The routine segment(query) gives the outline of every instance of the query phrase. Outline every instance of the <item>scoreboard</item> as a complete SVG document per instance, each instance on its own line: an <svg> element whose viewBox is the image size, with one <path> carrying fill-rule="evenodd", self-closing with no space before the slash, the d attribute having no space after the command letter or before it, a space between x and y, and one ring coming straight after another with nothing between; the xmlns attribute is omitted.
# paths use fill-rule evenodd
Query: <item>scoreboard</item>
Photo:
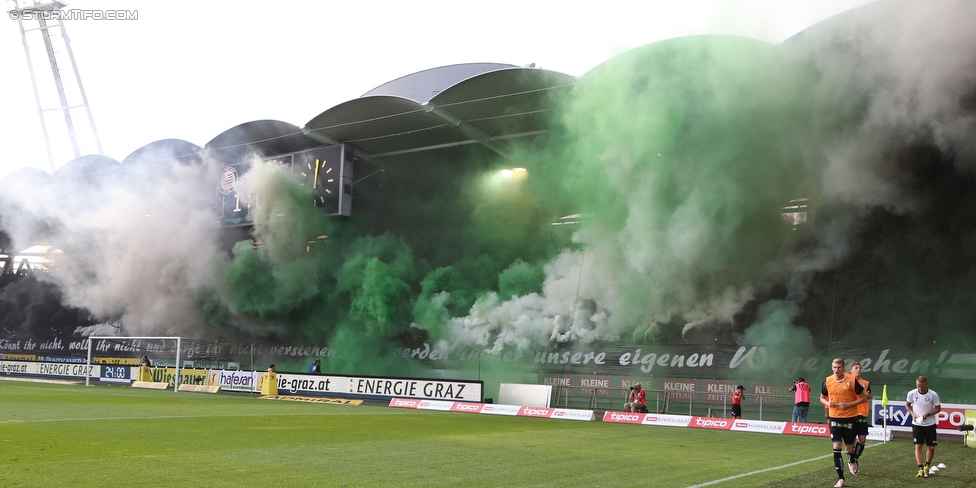
<svg viewBox="0 0 976 488"><path fill-rule="evenodd" d="M293 172L301 185L312 189L311 205L322 208L327 215L349 217L351 213L353 172L352 149L340 144L266 158L262 159L262 164L274 164ZM254 211L262 205L262 190L251 180L250 173L253 164L248 161L223 166L216 180L216 218L221 225L230 226L250 225L254 223Z"/></svg>
<svg viewBox="0 0 976 488"><path fill-rule="evenodd" d="M100 379L103 381L122 382L129 382L131 379L131 366L123 365L101 365Z"/></svg>

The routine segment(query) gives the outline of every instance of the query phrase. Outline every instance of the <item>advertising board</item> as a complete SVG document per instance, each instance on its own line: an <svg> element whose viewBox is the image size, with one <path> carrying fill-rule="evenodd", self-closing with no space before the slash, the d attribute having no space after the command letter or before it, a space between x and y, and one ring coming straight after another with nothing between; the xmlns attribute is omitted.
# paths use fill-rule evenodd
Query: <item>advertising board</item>
<svg viewBox="0 0 976 488"><path fill-rule="evenodd" d="M893 431L911 432L912 419L903 402L891 402L886 406L882 406L880 401L874 400L872 404L872 422L877 426L884 424ZM941 411L936 415L937 421L937 430L939 434L962 435L958 427L966 423L966 411L976 409L976 405L958 404L949 404L943 403Z"/></svg>
<svg viewBox="0 0 976 488"><path fill-rule="evenodd" d="M342 396L392 398L412 398L472 402L483 402L483 383L470 381L452 381L406 378L366 377L331 375L318 375L278 373L278 393L319 395L324 394L337 394Z"/></svg>

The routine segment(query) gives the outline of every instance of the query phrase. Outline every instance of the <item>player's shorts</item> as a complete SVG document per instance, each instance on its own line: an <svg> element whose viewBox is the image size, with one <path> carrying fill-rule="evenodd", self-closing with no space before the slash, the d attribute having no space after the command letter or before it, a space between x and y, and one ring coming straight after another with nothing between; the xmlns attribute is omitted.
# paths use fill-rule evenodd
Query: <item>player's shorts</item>
<svg viewBox="0 0 976 488"><path fill-rule="evenodd" d="M839 442L843 441L846 445L852 445L856 437L855 426L855 418L842 418L838 419L831 419L829 422L830 433L832 442Z"/></svg>
<svg viewBox="0 0 976 488"><path fill-rule="evenodd" d="M869 432L870 425L867 418L860 416L856 418L854 426L855 434L858 436L867 436Z"/></svg>
<svg viewBox="0 0 976 488"><path fill-rule="evenodd" d="M914 444L921 445L919 444L924 444L928 446L937 446L937 426L934 424L929 426L919 426L913 425L912 428Z"/></svg>
<svg viewBox="0 0 976 488"><path fill-rule="evenodd" d="M742 417L742 413L741 404L733 404L732 407L732 415L735 417L741 418Z"/></svg>

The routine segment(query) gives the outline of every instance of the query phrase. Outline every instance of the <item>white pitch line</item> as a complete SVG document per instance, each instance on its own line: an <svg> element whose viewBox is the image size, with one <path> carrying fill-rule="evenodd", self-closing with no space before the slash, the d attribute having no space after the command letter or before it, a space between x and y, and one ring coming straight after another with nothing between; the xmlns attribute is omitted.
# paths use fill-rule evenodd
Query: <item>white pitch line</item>
<svg viewBox="0 0 976 488"><path fill-rule="evenodd" d="M311 414L292 413L290 414L276 414L245 414L199 415L183 415L161 416L110 417L88 418L71 418L49 419L25 420L0 420L0 425L5 424L30 423L61 422L86 421L109 421L132 420L172 419L197 418L241 417L286 416L306 416Z"/></svg>
<svg viewBox="0 0 976 488"><path fill-rule="evenodd" d="M832 458L833 454L826 455L799 461L778 466L741 474L700 484L687 487L690 488L699 488L713 485L766 472L782 469L814 461L822 460L828 458ZM866 445L865 448L874 447L881 444L876 443L871 445Z"/></svg>
<svg viewBox="0 0 976 488"><path fill-rule="evenodd" d="M79 380L66 380L52 379L36 378L20 377L0 376L0 380L16 381L38 383L47 383L58 384L75 385L82 382Z"/></svg>

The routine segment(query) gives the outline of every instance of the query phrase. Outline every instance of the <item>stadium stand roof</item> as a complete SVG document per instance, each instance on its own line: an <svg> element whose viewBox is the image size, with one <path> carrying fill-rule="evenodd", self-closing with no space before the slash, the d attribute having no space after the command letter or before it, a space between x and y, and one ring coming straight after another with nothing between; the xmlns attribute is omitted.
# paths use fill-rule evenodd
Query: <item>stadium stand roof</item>
<svg viewBox="0 0 976 488"><path fill-rule="evenodd" d="M28 187L40 183L47 183L51 179L51 175L45 171L41 169L33 167L26 167L12 171L0 180L0 195L5 191L19 187Z"/></svg>
<svg viewBox="0 0 976 488"><path fill-rule="evenodd" d="M818 22L797 33L783 41L783 45L811 44L823 46L829 50L837 51L846 49L861 42L862 38L870 34L875 26L881 25L888 26L897 24L909 9L907 4L912 0L877 0L851 9Z"/></svg>
<svg viewBox="0 0 976 488"><path fill-rule="evenodd" d="M507 155L507 140L544 134L549 128L549 118L560 96L569 92L576 84L576 78L562 73L535 68L521 68L504 65L477 64L472 66L457 65L416 73L380 86L361 97L330 108L309 121L303 130L311 137L325 144L346 143L356 147L358 156L366 159L475 143L480 144L502 155ZM474 76L458 80L467 72L476 72Z"/></svg>
<svg viewBox="0 0 976 488"><path fill-rule="evenodd" d="M65 179L94 180L99 178L104 173L111 171L120 167L120 163L114 159L103 155L93 154L78 157L68 162L56 170L52 176L56 179Z"/></svg>
<svg viewBox="0 0 976 488"><path fill-rule="evenodd" d="M237 125L223 132L215 137L204 146L210 154L219 160L228 163L238 163L250 153L256 153L262 156L270 156L303 150L323 145L322 143L310 138L303 134L302 129L290 123L274 120L257 120Z"/></svg>
<svg viewBox="0 0 976 488"><path fill-rule="evenodd" d="M406 98L422 104L427 102L434 96L452 86L466 79L491 71L518 67L514 65L495 63L465 63L439 67L425 70L406 75L383 84L365 93L362 97L387 95Z"/></svg>
<svg viewBox="0 0 976 488"><path fill-rule="evenodd" d="M122 164L151 163L166 161L174 159L183 163L187 164L200 161L200 156L201 148L193 143L179 139L164 139L149 143L137 149L122 160Z"/></svg>
<svg viewBox="0 0 976 488"><path fill-rule="evenodd" d="M224 163L238 163L250 153L271 156L340 143L351 145L357 158L370 159L477 143L503 156L510 152L510 142L544 134L549 130L560 97L570 93L577 84L577 77L545 69L498 63L463 63L424 70L394 79L368 91L358 98L341 103L320 113L301 127L278 120L257 120L240 124L219 134L201 148L187 141L164 139L139 148L122 161L127 164L148 159L151 153L158 152L185 162L189 155L206 151ZM879 0L836 15L811 26L784 41L784 45L806 44L837 45L835 49L842 50L861 35L869 20L881 16L888 18L903 10L908 0ZM58 178L88 172L96 160L118 162L105 156L87 155L70 162L54 173Z"/></svg>

